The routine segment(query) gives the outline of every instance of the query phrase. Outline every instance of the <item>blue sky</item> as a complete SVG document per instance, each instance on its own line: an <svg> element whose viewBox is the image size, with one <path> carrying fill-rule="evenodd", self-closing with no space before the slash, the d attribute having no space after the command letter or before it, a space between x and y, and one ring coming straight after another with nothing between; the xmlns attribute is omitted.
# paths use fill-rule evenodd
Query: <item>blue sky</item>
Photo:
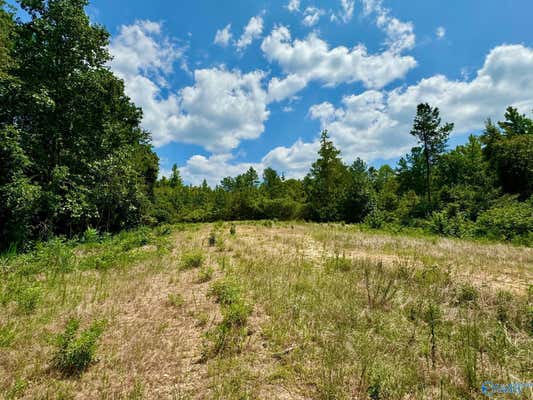
<svg viewBox="0 0 533 400"><path fill-rule="evenodd" d="M188 183L199 183L204 177L214 185L224 176L237 174L252 166L260 170L270 165L287 176L302 177L315 157L319 132L326 127L347 163L359 156L373 165L395 161L414 144L409 129L417 103L425 101L441 108L443 120L457 123L450 144L462 143L469 133L479 132L486 118L502 119L506 105L514 104L526 113L533 109L533 32L531 26L532 0L329 0L254 0L230 1L198 0L191 2L163 0L127 1L93 0L87 10L91 19L106 26L112 35L110 50L115 57L110 67L126 82L127 93L144 111L143 126L151 131L164 175L176 162Z"/></svg>

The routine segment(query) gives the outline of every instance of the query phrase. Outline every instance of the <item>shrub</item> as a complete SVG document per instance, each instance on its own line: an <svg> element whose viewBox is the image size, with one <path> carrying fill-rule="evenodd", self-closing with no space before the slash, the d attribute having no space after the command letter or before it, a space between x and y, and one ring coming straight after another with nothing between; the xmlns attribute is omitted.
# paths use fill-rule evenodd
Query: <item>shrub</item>
<svg viewBox="0 0 533 400"><path fill-rule="evenodd" d="M477 234L484 235L496 239L512 240L517 239L529 243L533 242L533 197L529 201L523 202L512 201L507 204L498 206L481 213L476 222Z"/></svg>
<svg viewBox="0 0 533 400"><path fill-rule="evenodd" d="M87 243L95 243L99 241L100 237L98 230L93 228L88 227L85 231L83 235L82 242Z"/></svg>
<svg viewBox="0 0 533 400"><path fill-rule="evenodd" d="M364 224L373 229L378 229L382 228L385 222L385 218L384 214L380 211L376 209L375 209L365 217L364 222Z"/></svg>
<svg viewBox="0 0 533 400"><path fill-rule="evenodd" d="M219 280L212 285L208 295L215 297L216 301L221 304L228 305L238 301L240 297L241 292L237 284L228 280Z"/></svg>
<svg viewBox="0 0 533 400"><path fill-rule="evenodd" d="M198 268L203 264L204 258L203 254L199 251L192 251L194 252L184 253L181 260L182 264L182 268L188 270L186 269L191 269Z"/></svg>
<svg viewBox="0 0 533 400"><path fill-rule="evenodd" d="M444 211L433 212L428 221L429 229L434 233L441 235L449 236L461 238L467 235L471 227L471 222L469 223L463 212L451 213Z"/></svg>
<svg viewBox="0 0 533 400"><path fill-rule="evenodd" d="M102 321L94 321L89 328L77 335L80 325L80 320L73 318L68 321L64 332L58 336L56 353L52 361L53 366L65 375L73 375L78 374L87 369L94 359L94 355L97 349L99 338L103 332L105 323Z"/></svg>

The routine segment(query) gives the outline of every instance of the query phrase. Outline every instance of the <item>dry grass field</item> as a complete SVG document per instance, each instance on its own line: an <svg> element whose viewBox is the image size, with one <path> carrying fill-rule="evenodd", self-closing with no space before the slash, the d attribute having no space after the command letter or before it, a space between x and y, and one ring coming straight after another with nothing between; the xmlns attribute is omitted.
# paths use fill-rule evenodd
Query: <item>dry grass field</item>
<svg viewBox="0 0 533 400"><path fill-rule="evenodd" d="M487 399L481 389L483 382L505 383L533 381L533 249L502 244L488 244L432 237L405 236L360 230L359 226L269 222L184 225L139 230L105 238L87 238L85 243L72 244L56 240L41 246L31 254L4 256L0 261L0 394L6 399ZM533 398L530 388L519 394L508 394L506 398Z"/></svg>

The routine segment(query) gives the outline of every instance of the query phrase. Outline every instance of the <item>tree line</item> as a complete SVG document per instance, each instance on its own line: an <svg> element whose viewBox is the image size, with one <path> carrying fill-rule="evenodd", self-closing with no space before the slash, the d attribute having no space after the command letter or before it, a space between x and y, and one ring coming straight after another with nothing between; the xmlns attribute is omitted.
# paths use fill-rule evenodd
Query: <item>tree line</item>
<svg viewBox="0 0 533 400"><path fill-rule="evenodd" d="M372 228L392 228L411 227L429 230L435 233L458 237L484 236L530 244L533 238L533 120L521 114L513 106L507 109L504 121L495 124L488 120L481 136L469 136L467 143L447 150L448 138L454 124L441 122L439 109L428 104L419 104L411 133L419 143L393 167L386 165L376 168L368 165L358 157L350 166L341 161L341 151L334 146L326 131L322 132L317 160L313 163L309 172L302 180L286 179L271 168L266 168L261 179L253 168L238 176L225 178L212 190L205 181L200 186L184 185L175 165L170 177L160 179L155 186L154 218L159 222L270 219L288 220L299 219L321 222L363 223Z"/></svg>
<svg viewBox="0 0 533 400"><path fill-rule="evenodd" d="M533 120L508 107L504 120L495 124L489 120L481 136L470 136L466 144L448 150L447 143L454 124L441 122L439 110L428 104L418 105L411 133L419 143L394 166L370 167L359 158L347 166L325 130L322 134L317 159L304 179L287 179L271 168L266 168L261 176L252 168L237 176L224 178L216 187L184 185L176 165L170 177L158 179L159 161L151 146L150 133L141 128L142 111L125 95L124 83L109 70L109 33L101 26L91 23L85 12L87 0L19 0L20 7L28 16L23 20L0 0L0 250L16 244L21 249L56 235L77 236L90 227L103 231L114 232L143 224L261 219L299 219L322 222L363 223L372 228L415 227L453 236L485 236L528 243L533 242Z"/></svg>

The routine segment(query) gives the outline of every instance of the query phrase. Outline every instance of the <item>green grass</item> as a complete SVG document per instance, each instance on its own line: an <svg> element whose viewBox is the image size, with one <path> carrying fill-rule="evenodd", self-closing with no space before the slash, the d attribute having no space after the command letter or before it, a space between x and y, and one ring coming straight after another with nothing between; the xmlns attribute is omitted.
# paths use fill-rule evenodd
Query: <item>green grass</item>
<svg viewBox="0 0 533 400"><path fill-rule="evenodd" d="M226 399L295 397L317 399L482 399L481 382L526 382L531 379L533 346L533 248L377 232L342 224L254 223L238 222L238 234L229 231L233 224L197 224L138 229L112 236L89 230L79 242L55 239L26 254L7 253L0 258L0 372L0 398L66 398L81 397L150 399L158 392L162 397ZM206 240L215 231L215 245Z"/></svg>

